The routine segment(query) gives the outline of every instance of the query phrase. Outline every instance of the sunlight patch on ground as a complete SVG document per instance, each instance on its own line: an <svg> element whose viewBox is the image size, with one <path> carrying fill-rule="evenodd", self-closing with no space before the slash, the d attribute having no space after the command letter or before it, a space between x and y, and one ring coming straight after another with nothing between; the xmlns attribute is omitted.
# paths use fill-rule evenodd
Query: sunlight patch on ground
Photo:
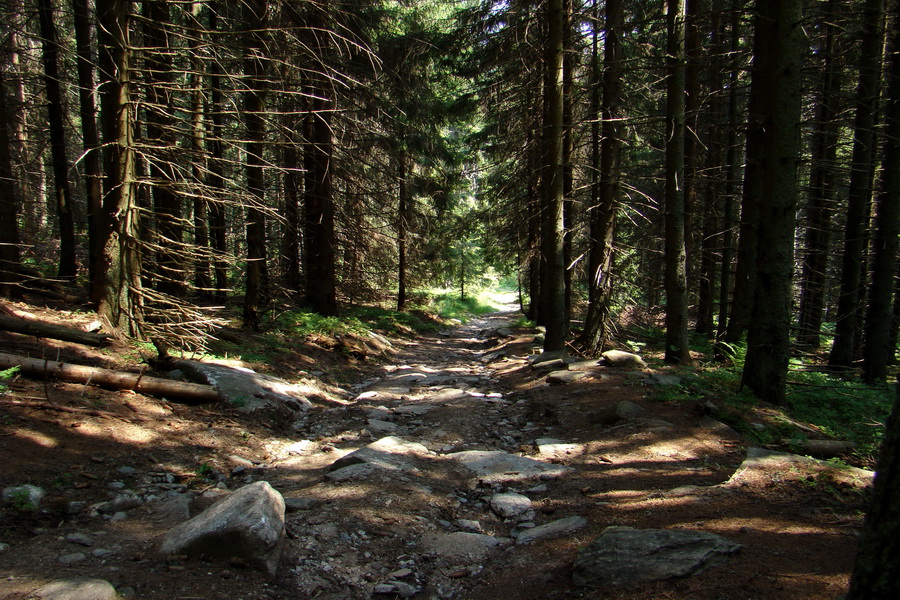
<svg viewBox="0 0 900 600"><path fill-rule="evenodd" d="M16 432L16 437L22 437L34 443L35 444L45 448L53 448L58 446L58 441L55 439L40 432L22 428L19 428Z"/></svg>

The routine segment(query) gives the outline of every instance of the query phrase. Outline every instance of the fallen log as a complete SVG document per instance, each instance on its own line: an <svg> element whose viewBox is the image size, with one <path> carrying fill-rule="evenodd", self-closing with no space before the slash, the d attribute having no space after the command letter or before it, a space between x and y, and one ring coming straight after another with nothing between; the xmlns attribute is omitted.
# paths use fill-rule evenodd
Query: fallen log
<svg viewBox="0 0 900 600"><path fill-rule="evenodd" d="M140 374L32 358L4 353L0 353L0 370L19 366L23 373L55 378L64 381L97 385L115 389L129 390L155 396L174 397L190 400L198 403L218 401L220 397L218 392L213 386L165 379Z"/></svg>
<svg viewBox="0 0 900 600"><path fill-rule="evenodd" d="M850 454L856 449L856 444L848 441L815 439L807 440L793 440L789 438L783 438L781 443L796 448L799 452L814 456L829 458Z"/></svg>
<svg viewBox="0 0 900 600"><path fill-rule="evenodd" d="M0 329L26 335L62 340L97 347L106 345L110 343L110 338L105 335L87 332L72 328L24 318L0 315Z"/></svg>

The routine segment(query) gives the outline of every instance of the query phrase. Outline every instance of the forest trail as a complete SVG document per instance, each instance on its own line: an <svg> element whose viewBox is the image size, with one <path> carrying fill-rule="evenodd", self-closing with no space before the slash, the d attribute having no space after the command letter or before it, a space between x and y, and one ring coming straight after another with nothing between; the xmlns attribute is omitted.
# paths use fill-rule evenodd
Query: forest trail
<svg viewBox="0 0 900 600"><path fill-rule="evenodd" d="M688 404L654 401L656 385L679 385L685 376L660 367L630 370L580 360L552 371L537 363L533 330L509 328L516 314L504 312L478 317L447 331L397 343L397 352L342 402L317 407L298 420L279 428L270 416L247 417L225 407L185 407L110 391L102 417L63 414L59 419L35 419L37 411L18 413L19 430L0 440L7 447L11 439L57 440L56 453L35 442L35 452L10 458L10 473L48 488L54 508L16 523L4 522L1 541L12 546L0 555L0 598L23 599L40 584L67 574L107 578L121 591L146 600L316 597L328 600L401 597L481 600L592 597L601 592L573 585L571 571L580 550L610 525L715 533L743 547L724 564L690 577L604 591L605 597L627 599L834 598L844 591L855 547L859 497L853 484L800 463L773 463L735 475L748 450L738 434ZM209 563L158 554L160 540L171 527L245 483L266 480L286 498L288 537L275 580L233 564ZM82 387L55 383L53 392L77 403ZM90 441L71 432L91 432ZM113 507L123 496L134 500Z"/></svg>

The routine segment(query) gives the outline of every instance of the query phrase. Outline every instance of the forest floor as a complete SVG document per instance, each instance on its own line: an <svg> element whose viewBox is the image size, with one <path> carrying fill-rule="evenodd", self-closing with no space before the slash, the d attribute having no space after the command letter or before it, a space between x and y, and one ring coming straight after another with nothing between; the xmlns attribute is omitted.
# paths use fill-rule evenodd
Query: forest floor
<svg viewBox="0 0 900 600"><path fill-rule="evenodd" d="M866 495L831 472L791 462L733 477L746 456L747 444L733 430L711 421L696 404L660 401L648 375L674 373L650 356L647 370L592 367L578 380L551 386L526 358L536 351L532 332L523 329L497 334L517 317L512 313L495 313L432 335L394 340L383 356L364 359L323 351L320 344L299 340L288 357L269 365L251 365L292 381L313 372L328 384L305 418L291 421L275 410L245 414L223 403L192 406L130 392L17 377L0 400L0 488L34 483L48 492L38 512L5 505L0 514L0 598L25 599L48 580L84 575L110 581L122 595L149 600L304 598L336 599L391 597L521 600L570 597L621 599L835 599L846 590ZM228 563L164 556L157 551L168 529L229 490L259 479L267 481L288 499L287 538L278 575L273 579L236 561ZM718 534L743 546L724 563L689 577L623 588L579 588L570 576L578 552L610 525L702 531ZM487 484L445 457L461 450L501 450L571 467L562 478ZM342 481L330 478L328 468L338 457L388 435L423 444L430 453L414 457L415 466L397 473L380 471ZM139 357L123 346L102 350L2 333L0 344L9 352L122 369L135 368ZM526 525L496 516L488 506L491 495L514 490L531 498L536 513ZM575 515L587 520L584 528L518 545L513 537L531 527ZM646 409L639 417L614 423L596 417L625 399ZM90 316L15 305L43 319L74 325ZM118 511L98 505L132 489L140 504ZM497 544L474 543L454 533L467 529L491 536ZM559 439L555 450L539 454L535 439Z"/></svg>

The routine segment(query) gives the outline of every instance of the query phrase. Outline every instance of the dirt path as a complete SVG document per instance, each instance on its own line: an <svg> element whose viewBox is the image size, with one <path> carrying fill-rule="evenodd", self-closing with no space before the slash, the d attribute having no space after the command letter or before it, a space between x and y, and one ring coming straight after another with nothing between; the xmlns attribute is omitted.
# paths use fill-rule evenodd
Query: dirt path
<svg viewBox="0 0 900 600"><path fill-rule="evenodd" d="M5 511L0 522L0 541L10 545L0 556L0 598L21 598L49 579L74 574L108 579L123 593L146 599L356 598L401 597L485 600L565 597L734 599L833 598L843 592L854 551L859 505L856 488L796 464L777 463L730 480L747 451L737 435L690 406L652 402L648 374L584 363L569 366L578 374L567 383L547 384L547 372L527 360L534 348L532 332L504 330L512 315L496 314L474 320L451 331L406 343L382 371L354 389L348 402L311 410L307 417L287 424L265 416L249 421L229 410L182 407L138 396L98 392L90 401L104 411L53 414L21 406L9 415L0 443L8 467L0 484L36 483L49 490L45 512L27 515ZM237 564L206 563L161 556L155 551L167 529L241 484L266 479L287 499L289 536L275 581ZM569 573L579 550L609 525L708 531L744 546L728 563L693 577L623 589L594 590L574 587ZM85 407L82 388L59 383L52 392L72 406ZM499 498L530 499L526 506L498 507ZM485 457L502 460L499 468L474 471ZM124 495L138 499L136 506L108 506ZM560 534L542 536L548 526L563 523Z"/></svg>

